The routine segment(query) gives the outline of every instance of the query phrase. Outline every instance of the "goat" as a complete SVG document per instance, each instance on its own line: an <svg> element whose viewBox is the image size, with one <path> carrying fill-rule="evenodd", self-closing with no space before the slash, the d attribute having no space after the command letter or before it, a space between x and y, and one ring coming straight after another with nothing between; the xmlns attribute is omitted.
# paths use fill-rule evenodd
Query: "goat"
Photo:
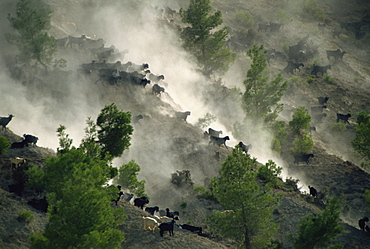
<svg viewBox="0 0 370 249"><path fill-rule="evenodd" d="M153 94L160 95L162 91L163 93L165 90L165 88L158 85L159 84L154 84L152 88L152 90Z"/></svg>
<svg viewBox="0 0 370 249"><path fill-rule="evenodd" d="M130 193L125 193L127 192L123 193L122 197L121 198L127 202L131 202L129 201L133 198L134 194Z"/></svg>
<svg viewBox="0 0 370 249"><path fill-rule="evenodd" d="M348 123L349 125L349 121L348 120L350 116L351 118L351 114L349 113L345 115L343 114L337 113L337 118L336 122L338 123L341 119L342 121L343 119L344 123Z"/></svg>
<svg viewBox="0 0 370 249"><path fill-rule="evenodd" d="M153 207L147 207L146 206L145 211L151 214L152 215L154 215L155 212L159 212L159 207L157 206Z"/></svg>
<svg viewBox="0 0 370 249"><path fill-rule="evenodd" d="M210 140L209 144L212 143L215 145L218 145L219 147L223 144L227 149L226 143L226 140L230 140L229 136L226 136L222 138L211 136L210 135Z"/></svg>
<svg viewBox="0 0 370 249"><path fill-rule="evenodd" d="M310 126L309 129L310 134L313 132L311 131L316 131L317 130L315 126Z"/></svg>
<svg viewBox="0 0 370 249"><path fill-rule="evenodd" d="M341 31L331 31L333 38L338 37L338 39L340 35L344 33Z"/></svg>
<svg viewBox="0 0 370 249"><path fill-rule="evenodd" d="M175 112L175 115L177 119L184 120L186 123L187 116L188 116L192 113L189 111L185 111L187 112Z"/></svg>
<svg viewBox="0 0 370 249"><path fill-rule="evenodd" d="M86 36L84 35L80 36L82 37L78 37L68 36L68 41L67 45L69 45L71 49L72 48L73 48L74 43L75 44L80 48L82 47L85 40L86 40Z"/></svg>
<svg viewBox="0 0 370 249"><path fill-rule="evenodd" d="M159 226L160 231L160 235L162 238L165 231L169 231L170 236L173 236L174 234L174 225L175 221L173 219L171 222L161 223Z"/></svg>
<svg viewBox="0 0 370 249"><path fill-rule="evenodd" d="M208 131L208 135L210 136L219 137L222 133L221 129L220 131L217 131L211 128L209 128Z"/></svg>
<svg viewBox="0 0 370 249"><path fill-rule="evenodd" d="M246 145L242 142L240 141L238 144L238 145L242 150L244 152L247 154L248 154L248 150L252 148L252 145L250 144Z"/></svg>
<svg viewBox="0 0 370 249"><path fill-rule="evenodd" d="M0 117L0 124L2 127L2 129L5 129L7 125L12 119L14 116L11 114L10 113L8 117Z"/></svg>
<svg viewBox="0 0 370 249"><path fill-rule="evenodd" d="M141 115L138 115L134 117L133 118L133 122L134 126L135 124L139 124L141 127L141 123L138 121L144 118L143 115L139 114Z"/></svg>
<svg viewBox="0 0 370 249"><path fill-rule="evenodd" d="M183 229L188 230L192 232L199 232L197 233L202 234L202 227L198 227L186 224L183 224L179 226Z"/></svg>
<svg viewBox="0 0 370 249"><path fill-rule="evenodd" d="M30 144L34 146L32 147L36 146L37 140L38 142L38 137L31 135L23 134L25 135L23 135L25 139L24 140L26 144L27 148L29 145Z"/></svg>
<svg viewBox="0 0 370 249"><path fill-rule="evenodd" d="M154 233L156 229L157 231L159 227L159 224L156 219L155 219L151 217L143 217L145 216L142 217L143 221L143 229L146 230L152 230Z"/></svg>
<svg viewBox="0 0 370 249"><path fill-rule="evenodd" d="M147 197L145 196L143 197L135 198L134 201L134 206L136 206L142 209L143 209L144 205L149 203L149 201Z"/></svg>
<svg viewBox="0 0 370 249"><path fill-rule="evenodd" d="M312 154L303 154L301 155L294 155L294 163L299 164L299 162L305 162L308 166L310 158L315 156Z"/></svg>
<svg viewBox="0 0 370 249"><path fill-rule="evenodd" d="M21 165L22 165L27 162L26 161L24 158L18 157L14 157L16 158L11 158L9 159L12 165L12 169L15 169Z"/></svg>
<svg viewBox="0 0 370 249"><path fill-rule="evenodd" d="M149 64L145 63L144 63L140 65L136 65L138 64L131 63L131 65L127 68L127 72L133 72L137 71L138 72L143 71L149 68Z"/></svg>
<svg viewBox="0 0 370 249"><path fill-rule="evenodd" d="M314 197L317 197L317 193L318 194L316 189L314 187L308 186L310 194L311 195Z"/></svg>
<svg viewBox="0 0 370 249"><path fill-rule="evenodd" d="M296 69L300 72L300 68L298 67L304 67L304 64L302 63L295 63L291 61L288 61L288 65L284 68L284 71L287 73L293 74Z"/></svg>
<svg viewBox="0 0 370 249"><path fill-rule="evenodd" d="M335 61L336 60L338 59L343 60L343 55L347 53L344 51L342 51L339 49L336 50L326 50L327 55L327 59L330 60L330 57L334 57Z"/></svg>
<svg viewBox="0 0 370 249"><path fill-rule="evenodd" d="M170 212L169 208L166 208L166 216L170 218L176 218L174 217L179 216L179 212L178 211Z"/></svg>
<svg viewBox="0 0 370 249"><path fill-rule="evenodd" d="M358 221L359 226L361 230L365 231L365 226L367 221L368 223L369 219L368 217L365 217L361 219Z"/></svg>
<svg viewBox="0 0 370 249"><path fill-rule="evenodd" d="M160 75L158 76L151 73L150 73L148 77L148 79L154 82L159 82L160 80L164 80L164 75Z"/></svg>
<svg viewBox="0 0 370 249"><path fill-rule="evenodd" d="M282 27L282 24L271 22L269 24L270 32L279 32L281 27Z"/></svg>
<svg viewBox="0 0 370 249"><path fill-rule="evenodd" d="M154 217L157 221L157 222L161 223L165 223L170 222L173 220L179 220L179 218L178 217L170 218L166 216L161 216L153 215ZM165 210L161 210L159 211L163 211Z"/></svg>
<svg viewBox="0 0 370 249"><path fill-rule="evenodd" d="M325 23L321 24L322 23L318 23L318 28L321 34L324 34L325 29L326 25Z"/></svg>
<svg viewBox="0 0 370 249"><path fill-rule="evenodd" d="M316 113L320 113L324 110L322 109L326 109L328 107L325 105L321 106L315 106L311 107L311 112Z"/></svg>
<svg viewBox="0 0 370 249"><path fill-rule="evenodd" d="M329 97L325 96L327 97L317 97L319 104L323 105L326 104L329 99Z"/></svg>
<svg viewBox="0 0 370 249"><path fill-rule="evenodd" d="M270 26L269 24L258 24L258 31L262 31L267 32L269 30Z"/></svg>
<svg viewBox="0 0 370 249"><path fill-rule="evenodd" d="M365 228L366 232L370 235L370 230L369 226L366 225Z"/></svg>
<svg viewBox="0 0 370 249"><path fill-rule="evenodd" d="M319 73L323 74L322 75L326 74L328 69L331 69L331 65L323 66L319 66L315 65L311 73L312 76L313 74L316 75Z"/></svg>
<svg viewBox="0 0 370 249"><path fill-rule="evenodd" d="M27 145L26 144L25 140L24 140L20 142L13 142L11 145L10 149L14 149L23 148Z"/></svg>

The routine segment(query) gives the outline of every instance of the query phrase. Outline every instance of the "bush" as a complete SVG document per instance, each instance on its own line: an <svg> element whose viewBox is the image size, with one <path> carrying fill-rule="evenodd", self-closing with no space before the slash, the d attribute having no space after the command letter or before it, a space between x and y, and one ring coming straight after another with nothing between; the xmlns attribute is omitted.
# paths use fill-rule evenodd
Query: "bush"
<svg viewBox="0 0 370 249"><path fill-rule="evenodd" d="M301 106L294 111L293 115L293 119L289 122L289 126L293 132L294 133L298 134L302 133L302 131L306 130L309 128L311 120L311 116L308 113L307 107Z"/></svg>
<svg viewBox="0 0 370 249"><path fill-rule="evenodd" d="M249 12L241 11L237 11L235 15L235 20L236 20L238 24L248 28L252 27L254 24L254 20L252 16Z"/></svg>
<svg viewBox="0 0 370 249"><path fill-rule="evenodd" d="M0 137L0 155L6 154L7 150L10 148L10 144L9 142L5 137L1 136Z"/></svg>
<svg viewBox="0 0 370 249"><path fill-rule="evenodd" d="M184 209L187 207L187 203L185 202L184 202L180 204L180 207Z"/></svg>
<svg viewBox="0 0 370 249"><path fill-rule="evenodd" d="M199 198L211 200L215 199L214 198L214 197L210 190L208 190L201 186L194 186L194 191L198 199Z"/></svg>
<svg viewBox="0 0 370 249"><path fill-rule="evenodd" d="M32 220L33 222L34 217L32 213L33 212L27 211L20 211L18 214L17 220L21 222L25 222L30 223Z"/></svg>
<svg viewBox="0 0 370 249"><path fill-rule="evenodd" d="M293 19L291 15L286 11L284 9L278 8L276 11L276 19L277 19L279 23L284 24L286 24L292 21Z"/></svg>
<svg viewBox="0 0 370 249"><path fill-rule="evenodd" d="M307 83L312 83L314 80L315 79L310 76L306 76L308 77L306 79Z"/></svg>
<svg viewBox="0 0 370 249"><path fill-rule="evenodd" d="M279 187L283 184L282 183L278 177L281 174L282 168L277 166L273 161L269 160L266 164L259 167L257 175L259 178L260 179L265 182L267 186L274 188L275 187Z"/></svg>
<svg viewBox="0 0 370 249"><path fill-rule="evenodd" d="M311 152L314 146L313 141L313 140L310 134L306 133L301 136L297 138L293 141L293 145L294 145L291 149L291 150L295 156L296 155L307 154Z"/></svg>
<svg viewBox="0 0 370 249"><path fill-rule="evenodd" d="M331 129L331 131L336 132L343 132L347 129L346 125L342 122L337 122L339 123L333 123Z"/></svg>
<svg viewBox="0 0 370 249"><path fill-rule="evenodd" d="M325 15L323 11L318 4L316 0L304 0L303 3L303 12L311 18L322 22L326 19Z"/></svg>
<svg viewBox="0 0 370 249"><path fill-rule="evenodd" d="M285 186L289 187L291 191L298 191L298 185L299 179L293 179L291 176L290 178L286 178L285 185Z"/></svg>
<svg viewBox="0 0 370 249"><path fill-rule="evenodd" d="M199 118L197 123L194 125L196 126L203 129L204 128L208 127L209 125L217 120L216 116L213 115L209 113L208 114L207 112L203 118Z"/></svg>
<svg viewBox="0 0 370 249"><path fill-rule="evenodd" d="M334 82L334 78L333 78L327 74L325 74L323 78L324 81L331 84Z"/></svg>
<svg viewBox="0 0 370 249"><path fill-rule="evenodd" d="M183 170L181 171L177 170L176 172L171 174L171 183L172 183L178 187L189 186L193 186L194 183L192 182L191 175L189 170Z"/></svg>

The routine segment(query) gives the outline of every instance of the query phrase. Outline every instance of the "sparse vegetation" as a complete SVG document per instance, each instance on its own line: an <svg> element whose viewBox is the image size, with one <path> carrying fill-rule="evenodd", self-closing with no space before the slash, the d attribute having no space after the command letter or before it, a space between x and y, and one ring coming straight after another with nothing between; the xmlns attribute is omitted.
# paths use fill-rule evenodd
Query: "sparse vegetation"
<svg viewBox="0 0 370 249"><path fill-rule="evenodd" d="M237 23L245 28L249 28L253 26L254 24L254 20L250 12L242 11L237 11L235 14L235 19Z"/></svg>
<svg viewBox="0 0 370 249"><path fill-rule="evenodd" d="M333 79L330 75L326 74L325 74L323 78L324 81L331 84L334 83L334 77Z"/></svg>
<svg viewBox="0 0 370 249"><path fill-rule="evenodd" d="M303 14L304 14L312 19L319 21L321 21L321 22L325 20L325 15L322 9L318 4L316 0L303 0Z"/></svg>
<svg viewBox="0 0 370 249"><path fill-rule="evenodd" d="M210 190L208 190L204 187L200 186L194 186L194 190L195 194L198 198L205 199L214 200L214 197Z"/></svg>
<svg viewBox="0 0 370 249"><path fill-rule="evenodd" d="M294 179L291 177L287 178L286 177L285 184L283 184L289 188L289 191L298 191L298 185L299 179Z"/></svg>
<svg viewBox="0 0 370 249"><path fill-rule="evenodd" d="M307 83L311 83L314 82L314 78L310 76L307 76L306 79Z"/></svg>
<svg viewBox="0 0 370 249"><path fill-rule="evenodd" d="M203 129L209 126L209 125L217 120L216 116L213 115L209 113L208 114L207 112L203 118L199 118L196 124L194 124L198 127L199 127Z"/></svg>
<svg viewBox="0 0 370 249"><path fill-rule="evenodd" d="M8 149L10 148L10 144L8 140L5 137L1 136L0 137L0 155L6 154Z"/></svg>
<svg viewBox="0 0 370 249"><path fill-rule="evenodd" d="M347 127L345 126L347 125L342 122L337 122L339 123L333 123L331 127L331 131L336 132L342 132L346 131Z"/></svg>
<svg viewBox="0 0 370 249"><path fill-rule="evenodd" d="M366 111L362 111L358 113L358 114L356 122L357 123L356 130L356 136L354 140L352 141L352 145L356 152L360 154L365 160L366 161L363 165L363 166L368 165L368 164L370 160L370 115L365 112Z"/></svg>
<svg viewBox="0 0 370 249"><path fill-rule="evenodd" d="M20 211L18 214L17 220L21 222L24 222L29 223L33 221L34 219L33 213L30 211Z"/></svg>

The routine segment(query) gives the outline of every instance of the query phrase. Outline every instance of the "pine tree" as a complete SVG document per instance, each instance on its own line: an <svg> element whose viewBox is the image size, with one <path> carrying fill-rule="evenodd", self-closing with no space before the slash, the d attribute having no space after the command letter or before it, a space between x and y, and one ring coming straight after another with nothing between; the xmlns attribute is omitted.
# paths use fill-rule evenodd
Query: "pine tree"
<svg viewBox="0 0 370 249"><path fill-rule="evenodd" d="M180 15L184 23L190 25L181 31L181 36L184 42L183 47L192 53L196 57L203 72L207 77L214 73L223 74L228 70L229 66L235 59L236 55L226 48L226 41L228 33L226 27L222 28L218 28L223 22L221 12L217 11L211 15L211 12L210 0L191 0L187 10L180 8ZM218 27L217 31L214 30Z"/></svg>
<svg viewBox="0 0 370 249"><path fill-rule="evenodd" d="M356 134L355 138L352 142L352 145L356 152L360 154L364 158L366 162L361 164L364 166L368 166L370 161L370 115L365 112L366 111L361 111L358 115L357 119Z"/></svg>
<svg viewBox="0 0 370 249"><path fill-rule="evenodd" d="M277 231L278 225L272 222L272 213L278 202L278 198L269 193L269 188L265 188L258 183L257 178L257 171L258 167L256 159L242 153L241 149L236 146L221 167L220 177L212 179L211 184L212 192L223 208L230 211L226 212L215 211L213 215L208 219L212 231L217 234L236 240L242 248L264 248L271 243L271 239ZM265 166L270 168L270 165Z"/></svg>
<svg viewBox="0 0 370 249"><path fill-rule="evenodd" d="M278 113L282 111L282 104L278 104L284 94L287 87L287 81L283 81L283 78L280 72L271 82L268 82L268 77L264 76L264 72L267 66L267 61L262 44L259 48L254 45L252 49L248 50L247 54L252 60L251 68L247 71L247 77L244 81L245 91L242 96L243 105L242 106L248 118L259 118L265 120L266 123L276 119Z"/></svg>
<svg viewBox="0 0 370 249"><path fill-rule="evenodd" d="M20 57L21 61L27 64L33 61L39 63L46 68L51 64L53 57L57 51L57 46L55 38L48 35L46 31L50 28L51 9L46 7L42 4L36 5L29 0L22 0L17 4L16 13L16 17L14 17L9 14L7 19L10 21L11 25L17 32L16 34L6 34L6 38L8 42L17 46L20 52Z"/></svg>

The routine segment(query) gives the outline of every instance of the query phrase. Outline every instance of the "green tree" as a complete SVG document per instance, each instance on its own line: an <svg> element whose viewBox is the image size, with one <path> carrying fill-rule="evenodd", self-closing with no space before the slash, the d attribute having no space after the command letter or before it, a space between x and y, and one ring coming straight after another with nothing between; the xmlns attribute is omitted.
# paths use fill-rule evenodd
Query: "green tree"
<svg viewBox="0 0 370 249"><path fill-rule="evenodd" d="M10 147L11 146L9 142L5 137L1 136L0 137L0 155L6 154L7 151Z"/></svg>
<svg viewBox="0 0 370 249"><path fill-rule="evenodd" d="M282 112L282 104L278 104L288 86L287 81L283 81L283 78L280 72L271 82L268 82L268 77L264 76L264 72L267 66L267 60L265 56L265 51L262 45L259 47L253 46L253 49L248 50L247 55L251 58L252 62L251 67L248 71L246 80L244 80L245 91L242 96L242 105L247 117L254 118L260 118L268 122L275 120L279 112Z"/></svg>
<svg viewBox="0 0 370 249"><path fill-rule="evenodd" d="M8 42L17 46L20 52L21 60L26 63L29 63L33 61L40 64L46 68L51 64L53 57L57 51L57 46L55 38L48 35L46 31L50 28L51 9L42 4L38 1L32 3L30 0L20 0L17 5L16 12L16 16L14 17L9 14L7 19L10 21L11 25L17 32L16 34L6 34L6 38Z"/></svg>
<svg viewBox="0 0 370 249"><path fill-rule="evenodd" d="M311 118L311 117L308 112L307 108L303 107L305 106L300 106L294 111L293 115L293 119L289 122L289 126L292 130L294 133L299 134L303 131L307 131L310 126Z"/></svg>
<svg viewBox="0 0 370 249"><path fill-rule="evenodd" d="M145 180L138 181L137 176L139 171L140 173L140 166L133 160L130 161L130 162L121 166L118 171L118 175L116 179L114 179L115 183L120 185L124 188L128 189L129 190L133 193L138 196L143 196L145 191Z"/></svg>
<svg viewBox="0 0 370 249"><path fill-rule="evenodd" d="M215 72L222 74L228 70L229 66L235 59L236 55L230 51L230 49L226 48L226 43L228 32L226 28L218 28L223 22L221 12L217 11L211 15L211 9L210 0L191 0L187 10L180 8L180 14L183 23L190 24L181 31L181 37L184 42L183 47L195 56L204 74L209 76Z"/></svg>
<svg viewBox="0 0 370 249"><path fill-rule="evenodd" d="M293 239L294 245L296 249L305 249L324 248L328 247L333 239L337 236L343 231L343 227L339 225L339 217L340 213L339 209L340 207L339 200L337 197L333 197L328 203L324 210L320 213L315 216L311 214L306 216L300 220L300 223L298 235Z"/></svg>
<svg viewBox="0 0 370 249"><path fill-rule="evenodd" d="M291 149L294 155L300 155L310 153L314 147L313 140L311 135L307 133L305 133L294 139L293 143L293 147Z"/></svg>
<svg viewBox="0 0 370 249"><path fill-rule="evenodd" d="M352 145L356 152L360 154L361 156L365 158L365 161L369 162L370 160L370 115L365 112L366 111L362 111L358 113L358 116L356 122L357 122L355 139L352 141Z"/></svg>
<svg viewBox="0 0 370 249"><path fill-rule="evenodd" d="M97 119L97 125L100 129L98 131L98 136L99 140L102 145L102 152L104 157L108 154L114 157L118 157L122 155L124 150L128 149L130 145L131 136L133 132L133 128L130 123L131 123L131 112L126 112L120 111L114 103L112 104L105 106L101 111Z"/></svg>
<svg viewBox="0 0 370 249"><path fill-rule="evenodd" d="M241 248L264 248L271 244L271 239L277 231L278 224L272 222L272 213L278 202L278 198L269 193L269 187L264 187L257 182L257 171L258 167L256 159L252 158L248 155L244 155L240 148L235 147L221 167L219 174L220 178L213 178L211 182L211 187L214 195L224 209L232 211L228 213L216 211L208 219L212 232L231 238L236 240Z"/></svg>

